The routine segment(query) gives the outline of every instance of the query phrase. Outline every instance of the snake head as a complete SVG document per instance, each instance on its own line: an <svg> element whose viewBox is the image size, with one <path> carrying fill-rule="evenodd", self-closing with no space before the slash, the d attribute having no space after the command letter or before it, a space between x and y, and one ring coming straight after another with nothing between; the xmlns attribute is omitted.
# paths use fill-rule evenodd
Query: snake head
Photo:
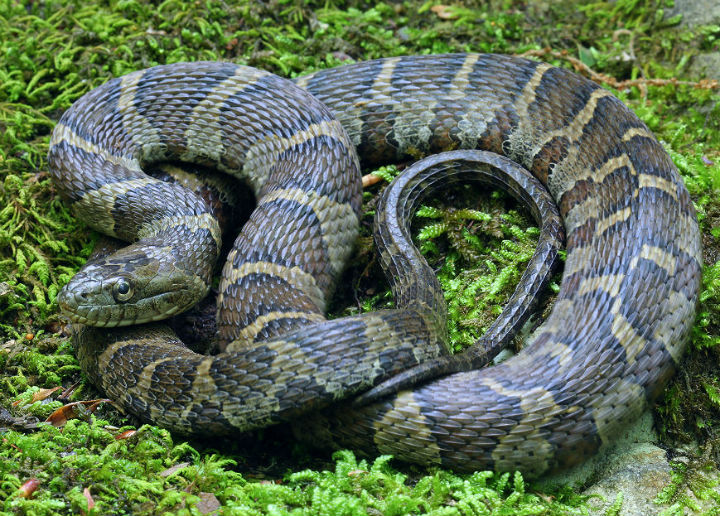
<svg viewBox="0 0 720 516"><path fill-rule="evenodd" d="M57 299L61 311L74 322L91 326L110 327L144 323L164 319L188 309L204 297L208 290L207 282L199 273L180 266L177 258L168 246L152 246L138 243L120 250L106 257L87 263L58 294Z"/></svg>

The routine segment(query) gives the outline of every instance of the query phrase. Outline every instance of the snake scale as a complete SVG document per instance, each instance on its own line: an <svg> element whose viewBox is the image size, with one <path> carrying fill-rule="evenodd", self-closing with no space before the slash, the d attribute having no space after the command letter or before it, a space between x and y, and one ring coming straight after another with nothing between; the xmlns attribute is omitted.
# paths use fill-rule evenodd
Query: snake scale
<svg viewBox="0 0 720 516"><path fill-rule="evenodd" d="M82 97L62 117L51 138L49 165L58 190L91 226L138 244L80 272L59 297L59 304L76 322L108 326L116 324L98 305L115 305L130 323L159 319L168 299L186 307L196 301L176 279L191 272L204 294L211 268L184 265L177 250L216 257L218 229L202 204L191 196L170 208L180 188L145 176L141 168L158 160L180 160L212 165L246 180L259 202L225 263L218 302L220 334L230 343L223 354L207 357L191 353L159 323L125 328L87 328L78 340L82 368L110 397L140 417L183 433L229 433L299 416L307 410L319 409L303 420L303 433L318 441L466 471L484 468L519 470L535 475L582 461L637 416L662 389L682 355L693 321L701 271L699 231L692 203L671 159L645 125L607 90L562 68L509 56L461 54L387 58L328 69L289 82L265 72L226 63L191 63L160 66L114 79ZM381 242L380 258L390 268L397 309L326 321L322 320L325 301L342 268L356 234L360 204L359 167L355 151L370 165L442 150L477 148L504 155L531 171L550 192L565 222L567 255L561 288L551 313L518 355L493 367L452 374L359 408L331 402L444 352L444 303L429 269L413 258L402 258L393 240ZM402 233L411 207L428 182L420 180L408 186L415 193L377 221ZM201 250L189 247L190 236L202 240ZM139 290L151 293L136 305Z"/></svg>

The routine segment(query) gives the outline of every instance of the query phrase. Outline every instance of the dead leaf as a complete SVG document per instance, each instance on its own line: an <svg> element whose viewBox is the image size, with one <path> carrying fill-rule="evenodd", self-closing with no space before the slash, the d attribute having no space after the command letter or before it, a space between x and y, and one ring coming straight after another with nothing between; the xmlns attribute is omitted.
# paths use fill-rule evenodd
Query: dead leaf
<svg viewBox="0 0 720 516"><path fill-rule="evenodd" d="M59 428L62 427L71 419L87 417L94 412L101 403L112 401L108 399L95 399L97 400L80 401L67 404L53 412L46 420L54 426Z"/></svg>
<svg viewBox="0 0 720 516"><path fill-rule="evenodd" d="M93 498L88 487L84 487L83 494L87 501L89 511L93 509L95 505L94 499Z"/></svg>
<svg viewBox="0 0 720 516"><path fill-rule="evenodd" d="M431 7L431 11L435 13L440 19L450 20L458 17L457 14L452 6L442 5L442 4Z"/></svg>
<svg viewBox="0 0 720 516"><path fill-rule="evenodd" d="M343 61L352 60L352 57L348 54L344 52L340 51L335 51L331 53L334 58L340 61Z"/></svg>
<svg viewBox="0 0 720 516"><path fill-rule="evenodd" d="M555 497L551 495L548 495L537 492L534 492L534 494L542 499L547 503L552 503L555 499Z"/></svg>
<svg viewBox="0 0 720 516"><path fill-rule="evenodd" d="M165 478L171 475L177 471L186 467L191 463L187 462L184 462L175 465L159 473L160 476Z"/></svg>
<svg viewBox="0 0 720 516"><path fill-rule="evenodd" d="M2 343L0 346L0 350L1 350L8 353L9 354L15 354L15 349L17 345L17 341L15 339L11 339ZM0 283L0 288L2 285L2 283Z"/></svg>
<svg viewBox="0 0 720 516"><path fill-rule="evenodd" d="M2 443L8 445L8 442L9 444L9 446L13 448L18 451L22 451L19 447L12 443L10 443L9 442L8 439L4 438L2 439Z"/></svg>
<svg viewBox="0 0 720 516"><path fill-rule="evenodd" d="M127 439L133 436L137 433L137 429L131 429L124 431L117 435L115 437L116 440L122 440Z"/></svg>
<svg viewBox="0 0 720 516"><path fill-rule="evenodd" d="M381 177L371 173L371 174L364 175L362 178L362 188L366 188L379 182L383 180L382 179Z"/></svg>
<svg viewBox="0 0 720 516"><path fill-rule="evenodd" d="M19 496L27 499L31 498L34 493L40 485L40 481L36 478L31 478L24 483L18 490Z"/></svg>
<svg viewBox="0 0 720 516"><path fill-rule="evenodd" d="M73 384L65 389L60 395L57 399L69 399L70 396L79 385L82 382L78 381Z"/></svg>
<svg viewBox="0 0 720 516"><path fill-rule="evenodd" d="M41 389L33 394L31 403L44 400L54 393L63 388L60 386L49 389Z"/></svg>
<svg viewBox="0 0 720 516"><path fill-rule="evenodd" d="M61 322L57 321L50 321L46 323L45 329L47 333L52 334L56 334L60 332L62 328Z"/></svg>

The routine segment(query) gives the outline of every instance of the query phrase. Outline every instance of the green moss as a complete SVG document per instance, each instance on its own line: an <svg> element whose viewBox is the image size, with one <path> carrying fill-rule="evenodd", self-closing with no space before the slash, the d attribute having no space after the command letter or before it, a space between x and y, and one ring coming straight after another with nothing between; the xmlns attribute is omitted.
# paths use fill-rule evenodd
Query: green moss
<svg viewBox="0 0 720 516"><path fill-rule="evenodd" d="M521 475L477 473L463 478L440 470L409 484L407 476L388 466L389 456L378 457L374 462L358 461L350 451L336 453L334 471L300 471L271 482L250 482L232 469L235 462L217 455L200 453L185 443L175 444L167 431L146 425L130 438L118 439L119 431L106 427L102 420L89 422L70 421L62 431L49 426L30 435L7 431L0 447L0 498L5 500L0 506L0 514L47 514L87 511L87 500L82 493L87 487L95 502L94 514L200 514L194 506L211 494L223 508L223 514L240 515L369 514L388 515L419 514L453 515L468 514L508 515L533 514L580 514L584 498L562 490L555 499L545 499L530 492ZM34 497L27 499L18 496L17 491L25 478L37 478L40 485Z"/></svg>
<svg viewBox="0 0 720 516"><path fill-rule="evenodd" d="M27 401L33 392L39 388L50 388L64 383L68 385L77 378L80 370L69 342L65 339L50 337L41 334L33 338L38 341L34 346L26 342L14 340L6 342L4 348L0 353L0 357L4 357L4 373L0 379L0 399L4 405L14 400Z"/></svg>
<svg viewBox="0 0 720 516"><path fill-rule="evenodd" d="M132 0L112 0L102 4L65 0L26 2L0 0L0 85L0 407L10 412L23 432L57 406L59 401L29 402L38 387L69 386L81 379L69 343L52 335L62 328L53 303L59 289L86 259L95 240L55 196L44 164L51 130L62 111L84 93L114 76L160 63L204 59L227 59L291 76L353 60L405 54L474 51L517 53L540 48L566 49L585 64L616 79L684 77L691 55L718 47L720 26L684 30L662 16L668 0L540 2L494 0L472 7L410 0L369 5L356 1L271 0L266 3L170 0L157 4ZM347 451L336 456L333 472L305 471L275 475L270 483L251 481L257 472L238 474L233 461L210 450L197 450L154 427L144 427L134 438L115 440L116 432L90 415L88 421L74 421L62 431L47 427L30 434L4 430L0 442L0 494L2 514L51 514L87 512L86 487L96 502L95 514L198 514L197 504L213 492L227 514L346 513L379 514L571 514L581 512L582 499L565 491L538 497L518 476L483 473L460 477L449 472L417 470L409 477L390 468L385 457L371 463L359 462ZM616 92L663 140L684 177L699 212L706 262L699 312L688 356L660 403L656 416L667 444L697 440L712 454L717 452L720 339L720 104L717 90L671 85L625 88ZM502 196L465 197L465 204L438 204L423 209L416 221L418 241L437 268L447 294L453 344L458 347L471 343L503 305L530 253L537 233L528 219ZM339 314L389 305L387 285L379 278L368 230L379 186L365 193L365 236L336 303ZM706 493L714 480L705 460L689 463L659 500L675 512L688 492ZM20 499L16 489L33 476L42 482L33 499ZM91 387L82 384L73 391L73 399L94 397ZM122 425L123 417L107 406L102 417ZM378 173L388 181L398 170L389 166ZM565 60L554 57L553 64L568 66ZM709 483L694 481L699 471ZM342 308L356 298L355 307Z"/></svg>
<svg viewBox="0 0 720 516"><path fill-rule="evenodd" d="M720 480L716 462L710 458L708 453L694 455L689 459L672 461L671 483L662 490L655 499L655 503L667 506L660 512L660 516L686 515L688 510L694 513L712 516L720 514L720 495L717 490Z"/></svg>
<svg viewBox="0 0 720 516"><path fill-rule="evenodd" d="M6 431L0 451L2 462L0 468L4 481L0 490L4 501L2 514L52 513L48 508L76 513L87 508L87 500L81 495L83 488L88 488L96 502L95 514L151 514L151 507L167 505L178 507L191 493L183 490L195 477L178 481L178 475L163 474L172 466L186 459L195 460L193 474L203 473L203 478L197 487L202 490L206 482L214 482L218 459L211 456L201 460L196 452L184 444L174 445L168 432L154 427L143 427L132 438L116 439L115 433L104 429L105 422L97 420L90 423L72 420L61 430L48 426L32 435ZM27 499L17 496L17 489L24 480L31 477L41 482L35 497ZM224 471L222 476L227 480L233 478L233 473ZM228 462L220 461L219 468Z"/></svg>
<svg viewBox="0 0 720 516"><path fill-rule="evenodd" d="M526 214L508 208L508 197L497 192L488 195L471 188L464 188L456 195L443 193L442 208L425 206L416 213L419 221L430 219L416 234L420 248L438 273L438 278L445 292L448 306L448 329L453 348L458 351L475 343L499 314L518 281L525 265L533 255L540 230L530 225L532 219Z"/></svg>

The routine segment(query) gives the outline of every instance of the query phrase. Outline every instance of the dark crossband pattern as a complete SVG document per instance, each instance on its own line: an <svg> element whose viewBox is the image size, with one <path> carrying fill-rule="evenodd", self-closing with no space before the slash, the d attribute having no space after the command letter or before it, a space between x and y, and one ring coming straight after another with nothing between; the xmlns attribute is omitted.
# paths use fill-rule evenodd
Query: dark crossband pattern
<svg viewBox="0 0 720 516"><path fill-rule="evenodd" d="M205 204L187 196L170 206L180 187L159 186L141 171L150 162L173 159L213 165L246 180L258 197L258 207L235 244L223 271L217 323L229 349L217 357L204 357L187 352L166 329L158 326L111 330L87 329L78 337L81 364L93 380L130 412L184 433L229 433L289 419L360 391L443 352L445 347L444 304L437 282L416 258L395 258L411 253L406 221L423 192L452 177L455 167L443 168L420 181L390 188L381 204L397 207L379 215L376 239L396 297L398 309L331 321L320 321L328 295L350 250L357 226L359 199L355 145L364 163L383 163L443 150L481 148L506 156L529 170L547 188L563 216L568 255L559 296L550 315L516 357L490 368L459 372L357 409L341 403L297 422L306 438L374 453L390 453L403 460L467 470L491 468L538 474L582 461L639 414L661 390L682 355L693 320L701 273L699 232L692 204L672 161L645 125L609 92L567 70L508 56L470 54L388 58L326 70L295 80L298 87L266 73L225 63L178 64L155 68L113 80L82 98L64 115L52 136L49 163L58 189L95 228L136 242L128 262L140 276L164 254L177 261L177 251L199 236L207 256L216 252L218 231ZM118 280L121 255L107 261L112 273L102 282L100 270L83 271L59 301L79 322L104 325L123 324L99 309L98 303L123 307L131 322L159 318L143 316L151 309L166 310L164 298L150 287L150 302L130 309ZM210 265L175 266L205 279ZM147 263L138 253L148 238L152 244ZM539 265L530 275L548 272Z"/></svg>

